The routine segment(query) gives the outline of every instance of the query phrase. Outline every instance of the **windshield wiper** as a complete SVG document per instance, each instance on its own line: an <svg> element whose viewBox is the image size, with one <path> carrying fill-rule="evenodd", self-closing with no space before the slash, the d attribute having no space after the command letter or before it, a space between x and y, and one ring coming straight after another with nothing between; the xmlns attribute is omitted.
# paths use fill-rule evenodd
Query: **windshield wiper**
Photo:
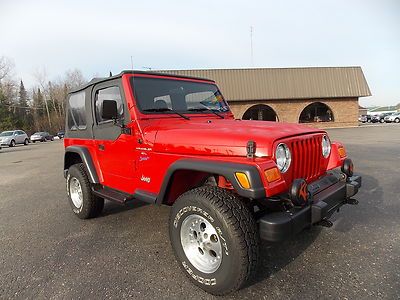
<svg viewBox="0 0 400 300"><path fill-rule="evenodd" d="M213 110L209 108L203 107L197 107L195 108L191 108L187 110L190 111L196 111L200 112L209 111L221 118L224 119L224 116Z"/></svg>
<svg viewBox="0 0 400 300"><path fill-rule="evenodd" d="M149 109L145 109L142 111L149 112L167 112L169 111L174 113L187 120L190 120L190 118L172 109L168 108L153 108Z"/></svg>

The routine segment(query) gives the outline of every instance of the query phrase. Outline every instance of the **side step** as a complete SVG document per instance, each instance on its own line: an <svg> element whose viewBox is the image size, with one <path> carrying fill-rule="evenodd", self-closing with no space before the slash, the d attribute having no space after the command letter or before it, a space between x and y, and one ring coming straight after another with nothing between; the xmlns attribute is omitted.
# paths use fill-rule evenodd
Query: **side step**
<svg viewBox="0 0 400 300"><path fill-rule="evenodd" d="M128 205L133 202L140 201L152 204L156 203L157 195L153 194L143 191L139 190L134 193L136 194L130 194L110 188L99 185L91 187L94 194L102 198L124 205Z"/></svg>

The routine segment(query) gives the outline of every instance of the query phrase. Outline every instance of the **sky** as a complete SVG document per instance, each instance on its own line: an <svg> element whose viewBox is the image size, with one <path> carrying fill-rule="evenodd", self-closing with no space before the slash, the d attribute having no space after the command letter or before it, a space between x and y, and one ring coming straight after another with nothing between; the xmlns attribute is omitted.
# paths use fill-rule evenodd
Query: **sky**
<svg viewBox="0 0 400 300"><path fill-rule="evenodd" d="M34 73L46 71L49 80L60 78L67 70L80 69L88 80L95 76L107 76L111 70L115 74L124 69L136 69L178 69L327 66L361 66L363 70L373 96L360 99L360 104L365 106L378 105L392 105L400 102L400 0L308 0L212 1L175 0L161 1L144 0L108 1L80 1L0 0L0 56L6 56L12 59L15 65L15 78L22 78L27 87L36 85ZM250 27L253 27L253 60L251 53Z"/></svg>

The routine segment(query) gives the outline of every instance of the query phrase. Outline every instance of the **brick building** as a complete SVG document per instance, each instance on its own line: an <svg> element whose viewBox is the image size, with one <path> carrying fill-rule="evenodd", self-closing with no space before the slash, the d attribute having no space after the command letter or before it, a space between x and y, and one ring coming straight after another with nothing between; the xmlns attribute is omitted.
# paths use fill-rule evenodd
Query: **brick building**
<svg viewBox="0 0 400 300"><path fill-rule="evenodd" d="M358 125L359 107L358 101L360 97L370 96L371 94L363 73L360 67L308 67L306 68L270 68L236 69L181 70L165 70L160 72L172 74L201 77L215 80L229 104L236 118L258 120L303 123L318 127L331 127Z"/></svg>

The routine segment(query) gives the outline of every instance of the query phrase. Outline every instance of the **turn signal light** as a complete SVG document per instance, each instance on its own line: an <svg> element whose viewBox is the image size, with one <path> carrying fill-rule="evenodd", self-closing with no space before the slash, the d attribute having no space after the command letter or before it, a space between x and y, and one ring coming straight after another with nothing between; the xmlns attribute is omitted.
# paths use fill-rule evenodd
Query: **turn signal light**
<svg viewBox="0 0 400 300"><path fill-rule="evenodd" d="M342 158L346 157L346 151L344 147L342 146L338 148L338 153L339 151L340 158Z"/></svg>
<svg viewBox="0 0 400 300"><path fill-rule="evenodd" d="M236 172L235 175L238 181L242 188L246 189L250 189L251 187L251 185L248 178L246 174L241 172Z"/></svg>
<svg viewBox="0 0 400 300"><path fill-rule="evenodd" d="M281 175L279 171L275 166L274 168L268 169L264 171L264 173L268 182L273 182L280 179L281 177Z"/></svg>

